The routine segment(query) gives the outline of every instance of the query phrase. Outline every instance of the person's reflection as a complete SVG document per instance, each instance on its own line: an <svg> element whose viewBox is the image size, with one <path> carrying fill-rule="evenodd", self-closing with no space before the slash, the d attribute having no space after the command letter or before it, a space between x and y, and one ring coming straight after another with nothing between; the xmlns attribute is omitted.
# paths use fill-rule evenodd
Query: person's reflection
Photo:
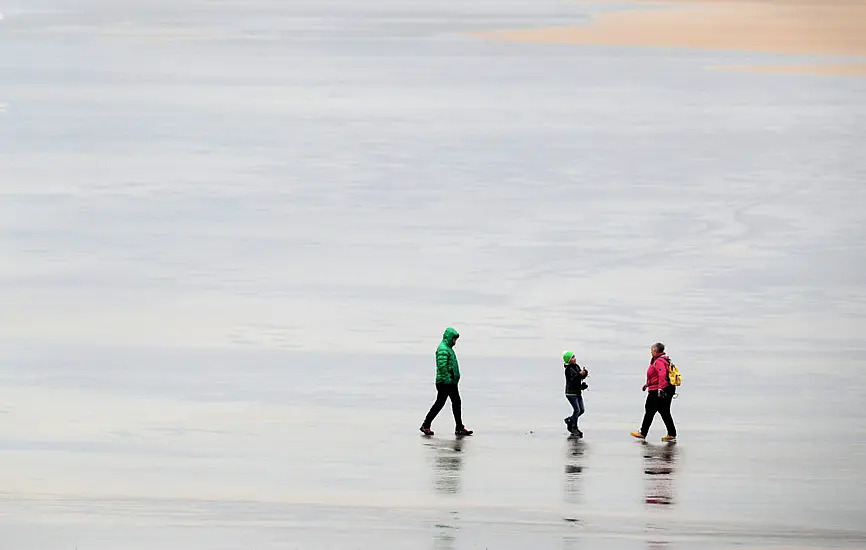
<svg viewBox="0 0 866 550"><path fill-rule="evenodd" d="M464 438L459 437L454 440L430 440L425 444L433 450L434 491L444 495L455 495L461 491L461 472L463 465ZM459 520L457 512L451 512L446 519L434 525L433 534L433 548L437 550L450 550L455 548Z"/></svg>
<svg viewBox="0 0 866 550"><path fill-rule="evenodd" d="M434 459L433 470L435 475L434 486L436 492L443 494L456 494L460 492L461 484L460 476L463 463L463 449L464 441L461 437L454 440L432 440L429 445L434 449Z"/></svg>
<svg viewBox="0 0 866 550"><path fill-rule="evenodd" d="M566 458L564 468L564 499L566 503L580 505L582 493L582 479L584 474L586 445L580 437L568 437L566 447ZM570 550L586 547L585 538L572 534L569 529L563 536L563 550ZM578 525L582 522L576 505L574 510L567 512L563 519L571 525Z"/></svg>
<svg viewBox="0 0 866 550"><path fill-rule="evenodd" d="M454 550L456 542L457 524L459 519L457 512L451 512L447 521L434 526L433 545L434 550Z"/></svg>
<svg viewBox="0 0 866 550"><path fill-rule="evenodd" d="M673 481L676 469L677 449L675 442L658 446L644 442L643 448L645 483L646 481L645 503L650 506L669 506L675 504Z"/></svg>
<svg viewBox="0 0 866 550"><path fill-rule="evenodd" d="M582 438L569 438L566 446L565 477L564 481L565 493L565 501L571 503L575 504L579 502L581 493L581 480L584 468L584 456L586 448Z"/></svg>

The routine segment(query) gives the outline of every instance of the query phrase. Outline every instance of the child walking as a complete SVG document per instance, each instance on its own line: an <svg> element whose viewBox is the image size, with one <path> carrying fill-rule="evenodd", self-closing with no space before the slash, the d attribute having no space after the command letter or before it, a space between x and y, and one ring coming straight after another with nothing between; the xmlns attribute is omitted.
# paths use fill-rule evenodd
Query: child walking
<svg viewBox="0 0 866 550"><path fill-rule="evenodd" d="M584 380L588 375L588 371L577 364L575 354L569 351L565 351L562 356L564 364L565 383L565 395L573 409L573 414L564 419L567 428L570 433L579 437L583 437L583 433L578 429L578 418L585 412L585 408L582 396L582 391L588 387Z"/></svg>

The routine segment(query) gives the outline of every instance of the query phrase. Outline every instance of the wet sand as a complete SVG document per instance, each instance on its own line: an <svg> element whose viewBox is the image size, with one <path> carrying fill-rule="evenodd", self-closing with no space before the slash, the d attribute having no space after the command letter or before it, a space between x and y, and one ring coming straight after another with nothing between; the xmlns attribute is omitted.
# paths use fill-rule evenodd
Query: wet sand
<svg viewBox="0 0 866 550"><path fill-rule="evenodd" d="M636 6L598 15L590 25L496 31L474 34L480 38L530 43L685 48L703 50L754 52L773 54L819 55L851 57L866 57L866 4L849 0L812 1L798 0L752 0L729 2L715 1L684 0L677 2L637 2L648 7ZM773 65L751 65L748 70L778 72L801 72L805 74L844 75L863 75L863 65L842 63L837 61L829 64L792 64L783 68Z"/></svg>
<svg viewBox="0 0 866 550"><path fill-rule="evenodd" d="M673 404L682 441L662 444L663 424L657 418L646 442L628 437L642 414L641 369L606 361L594 361L582 439L569 438L560 424L569 406L557 390L560 365L527 369L523 360L486 359L464 354L463 413L477 435L456 439L448 406L434 422L435 437L421 437L415 426L434 396L428 368L405 368L426 363L424 355L400 357L357 355L343 363L338 355L264 351L157 350L83 347L33 351L5 341L0 366L3 437L0 442L0 533L18 549L76 547L94 550L164 548L339 548L581 548L589 544L617 550L762 547L863 548L866 536L858 517L864 505L861 465L866 449L851 442L863 437L862 427L844 421L828 422L853 405L863 389L862 380L845 369L835 381L815 382L814 395L798 396L796 383L757 373L752 386L736 392L737 407L718 420L740 371L708 378L690 370L690 382ZM817 412L793 428L786 417L805 405ZM834 390L836 403L820 410L815 396ZM78 368L72 373L64 365L73 356ZM798 430L813 434L806 442ZM762 391L772 383L777 392Z"/></svg>

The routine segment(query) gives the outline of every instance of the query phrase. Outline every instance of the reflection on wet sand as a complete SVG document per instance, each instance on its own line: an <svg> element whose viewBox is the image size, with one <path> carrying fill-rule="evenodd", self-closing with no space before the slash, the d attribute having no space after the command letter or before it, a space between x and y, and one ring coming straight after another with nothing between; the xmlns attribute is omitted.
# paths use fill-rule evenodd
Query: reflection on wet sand
<svg viewBox="0 0 866 550"><path fill-rule="evenodd" d="M572 436L567 439L564 469L564 501L569 504L576 505L580 504L582 499L582 479L584 471L585 457L587 448L582 438ZM581 548L585 542L582 537L567 533L563 538L563 549ZM578 509L567 510L563 520L572 524L581 524Z"/></svg>
<svg viewBox="0 0 866 550"><path fill-rule="evenodd" d="M677 448L676 443L657 445L642 441L642 450L644 466L645 490L644 502L648 508L668 509L676 504L674 485L673 483L677 464ZM646 550L664 550L670 545L665 536L667 529L666 524L647 524Z"/></svg>
<svg viewBox="0 0 866 550"><path fill-rule="evenodd" d="M425 444L433 450L434 491L439 494L446 495L457 495L461 489L461 472L463 465L464 438L459 437L453 440L447 440L429 439ZM446 518L434 525L433 534L433 548L437 550L453 550L456 546L456 537L458 530L459 517L457 511L451 511Z"/></svg>
<svg viewBox="0 0 866 550"><path fill-rule="evenodd" d="M457 524L459 519L457 511L451 511L445 523L439 523L434 526L433 543L434 550L453 550L456 546L456 542Z"/></svg>
<svg viewBox="0 0 866 550"><path fill-rule="evenodd" d="M665 541L653 540L647 540L646 550L665 550L669 547L669 543Z"/></svg>
<svg viewBox="0 0 866 550"><path fill-rule="evenodd" d="M677 454L677 444L654 445L644 441L643 446L644 470L646 484L645 493L645 503L650 506L669 506L675 504L673 481L676 468Z"/></svg>
<svg viewBox="0 0 866 550"><path fill-rule="evenodd" d="M566 451L566 458L564 470L565 474L564 482L565 494L565 501L569 503L575 504L579 503L582 492L581 485L581 480L584 467L584 456L586 449L585 444L581 438L571 437L567 440Z"/></svg>
<svg viewBox="0 0 866 550"><path fill-rule="evenodd" d="M463 438L457 438L453 440L438 440L432 439L426 444L435 450L433 461L434 481L434 488L437 493L444 494L456 494L461 491L460 474L463 464L463 458L462 454L464 443Z"/></svg>

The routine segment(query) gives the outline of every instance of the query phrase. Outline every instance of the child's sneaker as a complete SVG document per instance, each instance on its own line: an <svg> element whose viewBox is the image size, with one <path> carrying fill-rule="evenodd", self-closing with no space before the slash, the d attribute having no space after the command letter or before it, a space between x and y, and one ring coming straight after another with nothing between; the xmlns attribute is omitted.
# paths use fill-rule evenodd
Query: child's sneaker
<svg viewBox="0 0 866 550"><path fill-rule="evenodd" d="M631 432L631 434L630 435L638 439L644 440L645 438L645 436L639 432Z"/></svg>
<svg viewBox="0 0 866 550"><path fill-rule="evenodd" d="M455 435L460 436L468 436L473 434L474 432L471 430L469 430L464 427L465 428L460 428L455 430Z"/></svg>
<svg viewBox="0 0 866 550"><path fill-rule="evenodd" d="M665 435L660 439L664 442L676 442L677 439L676 436Z"/></svg>
<svg viewBox="0 0 866 550"><path fill-rule="evenodd" d="M435 434L434 433L429 427L426 427L422 425L420 428L420 430L423 434L427 436L431 436Z"/></svg>

